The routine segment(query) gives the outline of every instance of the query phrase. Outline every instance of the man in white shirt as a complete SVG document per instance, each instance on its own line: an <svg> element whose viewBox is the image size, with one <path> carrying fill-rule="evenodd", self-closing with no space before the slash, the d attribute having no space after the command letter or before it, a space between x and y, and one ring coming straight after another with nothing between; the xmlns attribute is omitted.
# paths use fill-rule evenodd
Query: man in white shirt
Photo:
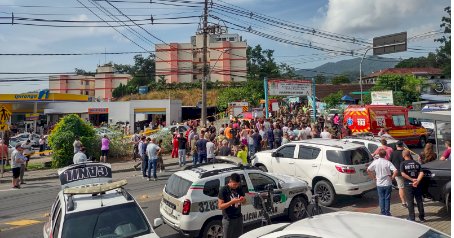
<svg viewBox="0 0 454 238"><path fill-rule="evenodd" d="M320 133L320 137L324 139L332 139L332 137L331 133L328 132L328 128L329 127L325 126L323 132Z"/></svg>
<svg viewBox="0 0 454 238"><path fill-rule="evenodd" d="M374 160L367 169L368 174L372 179L376 180L378 196L379 196L379 204L381 212L381 215L391 216L390 210L390 206L392 186L392 181L398 174L398 172L394 165L388 160L385 159L386 155L386 150L379 150L379 159Z"/></svg>
<svg viewBox="0 0 454 238"><path fill-rule="evenodd" d="M308 136L308 134L307 134L305 129L304 126L302 126L299 131L298 134L298 140L307 140Z"/></svg>
<svg viewBox="0 0 454 238"><path fill-rule="evenodd" d="M17 143L14 150L11 155L11 169L13 177L12 180L12 188L19 189L20 187L20 182L21 180L19 179L20 175L21 169L22 164L25 163L25 158L22 153L23 149L20 143Z"/></svg>
<svg viewBox="0 0 454 238"><path fill-rule="evenodd" d="M211 162L215 157L215 145L210 139L208 135L206 133L205 138L208 142L206 144L207 158L207 162Z"/></svg>
<svg viewBox="0 0 454 238"><path fill-rule="evenodd" d="M76 164L86 163L88 160L86 155L85 154L85 147L81 147L79 151L73 156L73 163Z"/></svg>

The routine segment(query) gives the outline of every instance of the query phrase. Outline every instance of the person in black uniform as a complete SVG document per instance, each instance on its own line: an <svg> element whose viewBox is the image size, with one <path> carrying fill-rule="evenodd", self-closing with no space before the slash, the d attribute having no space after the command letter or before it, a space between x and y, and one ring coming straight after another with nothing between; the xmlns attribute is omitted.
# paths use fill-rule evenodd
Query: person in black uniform
<svg viewBox="0 0 454 238"><path fill-rule="evenodd" d="M219 192L218 199L218 208L222 210L223 216L222 222L223 230L223 238L237 238L243 234L243 217L241 211L241 204L244 204L246 202L245 195L240 186L241 178L239 174L233 173L230 177L228 185L223 186Z"/></svg>
<svg viewBox="0 0 454 238"><path fill-rule="evenodd" d="M421 222L425 222L425 217L423 204L422 191L420 183L423 178L424 174L419 163L413 160L408 150L404 150L403 153L404 161L402 161L400 165L400 169L402 176L405 180L404 182L406 199L408 207L409 215L408 220L415 221L414 199L417 204L419 214L419 218Z"/></svg>

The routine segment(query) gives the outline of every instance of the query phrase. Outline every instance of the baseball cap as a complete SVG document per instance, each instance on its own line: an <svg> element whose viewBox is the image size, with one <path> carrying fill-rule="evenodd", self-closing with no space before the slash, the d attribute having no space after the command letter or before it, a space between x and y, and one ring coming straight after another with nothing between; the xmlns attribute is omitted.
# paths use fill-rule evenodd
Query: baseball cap
<svg viewBox="0 0 454 238"><path fill-rule="evenodd" d="M397 141L396 145L400 147L403 147L404 143L400 140L398 141Z"/></svg>

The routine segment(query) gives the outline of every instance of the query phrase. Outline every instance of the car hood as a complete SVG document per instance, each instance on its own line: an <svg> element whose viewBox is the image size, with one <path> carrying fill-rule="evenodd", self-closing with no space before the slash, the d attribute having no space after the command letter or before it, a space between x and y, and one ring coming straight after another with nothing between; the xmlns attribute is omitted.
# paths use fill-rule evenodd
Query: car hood
<svg viewBox="0 0 454 238"><path fill-rule="evenodd" d="M281 223L277 224L273 224L269 225L259 228L253 230L246 233L239 237L242 238L255 238L259 237L281 230L290 224L291 223Z"/></svg>
<svg viewBox="0 0 454 238"><path fill-rule="evenodd" d="M422 165L423 170L424 169L426 169L433 170L431 169L440 170L451 170L451 161L449 160L436 160L432 161Z"/></svg>

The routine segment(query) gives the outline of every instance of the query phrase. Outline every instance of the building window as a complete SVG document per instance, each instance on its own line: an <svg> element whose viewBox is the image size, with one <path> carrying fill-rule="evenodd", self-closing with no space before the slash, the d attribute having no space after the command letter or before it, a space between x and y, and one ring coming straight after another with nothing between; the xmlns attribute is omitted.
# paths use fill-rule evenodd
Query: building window
<svg viewBox="0 0 454 238"><path fill-rule="evenodd" d="M81 85L83 85L83 80L81 80Z"/></svg>
<svg viewBox="0 0 454 238"><path fill-rule="evenodd" d="M85 95L89 95L89 92L87 91L85 91Z"/></svg>
<svg viewBox="0 0 454 238"><path fill-rule="evenodd" d="M229 40L230 41L235 41L235 38L234 37L230 37Z"/></svg>
<svg viewBox="0 0 454 238"><path fill-rule="evenodd" d="M80 95L83 95L83 91L81 89L80 91Z"/></svg>
<svg viewBox="0 0 454 238"><path fill-rule="evenodd" d="M85 85L89 85L89 81L87 81L86 80Z"/></svg>

